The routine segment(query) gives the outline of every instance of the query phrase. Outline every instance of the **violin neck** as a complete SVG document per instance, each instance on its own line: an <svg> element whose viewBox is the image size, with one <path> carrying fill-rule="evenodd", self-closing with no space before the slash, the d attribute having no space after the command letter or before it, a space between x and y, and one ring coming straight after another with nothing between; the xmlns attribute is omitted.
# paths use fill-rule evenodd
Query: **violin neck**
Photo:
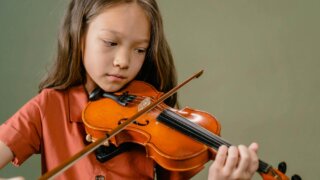
<svg viewBox="0 0 320 180"><path fill-rule="evenodd" d="M162 111L160 115L157 118L158 121L163 123L172 128L177 130L182 133L208 146L216 150L222 145L227 145L225 146L229 147L233 144L231 144L208 130L197 124L196 124L180 115L167 109L163 111ZM259 166L257 172L262 173L268 173L271 168L271 166L264 162L260 160L259 161Z"/></svg>

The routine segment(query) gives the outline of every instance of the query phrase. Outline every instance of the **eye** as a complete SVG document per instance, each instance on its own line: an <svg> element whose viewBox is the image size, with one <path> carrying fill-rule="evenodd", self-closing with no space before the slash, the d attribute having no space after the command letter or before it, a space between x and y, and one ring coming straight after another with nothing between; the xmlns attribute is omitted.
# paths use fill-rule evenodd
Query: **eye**
<svg viewBox="0 0 320 180"><path fill-rule="evenodd" d="M104 41L104 44L109 47L117 46L118 44L118 43L110 41Z"/></svg>
<svg viewBox="0 0 320 180"><path fill-rule="evenodd" d="M139 48L135 49L135 53L136 52L139 54L145 54L147 50L146 48Z"/></svg>

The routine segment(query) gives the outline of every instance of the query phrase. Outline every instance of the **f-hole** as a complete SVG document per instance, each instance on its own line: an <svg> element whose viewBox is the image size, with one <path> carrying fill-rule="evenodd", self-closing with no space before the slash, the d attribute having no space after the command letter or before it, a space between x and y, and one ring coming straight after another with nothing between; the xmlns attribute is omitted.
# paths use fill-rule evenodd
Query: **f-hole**
<svg viewBox="0 0 320 180"><path fill-rule="evenodd" d="M133 121L133 124L140 126L147 126L149 124L149 120L144 120L146 121L142 123L135 121ZM126 121L128 118L123 118L118 121L118 125L119 125Z"/></svg>

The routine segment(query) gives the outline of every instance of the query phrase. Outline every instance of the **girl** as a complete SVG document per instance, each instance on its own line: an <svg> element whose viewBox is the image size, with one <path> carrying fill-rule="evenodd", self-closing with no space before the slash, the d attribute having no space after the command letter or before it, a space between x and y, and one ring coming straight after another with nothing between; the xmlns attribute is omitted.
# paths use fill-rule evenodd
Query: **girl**
<svg viewBox="0 0 320 180"><path fill-rule="evenodd" d="M86 146L84 139L85 133L80 114L88 101L88 94L98 86L107 92L115 92L134 79L146 81L161 91L166 92L176 85L176 75L172 56L164 35L162 21L158 6L154 0L71 0L59 35L58 48L55 66L44 81L40 85L40 93L26 104L19 111L0 127L0 169L10 161L19 166L30 156L35 153L42 153L42 172L44 173L54 168ZM85 157L63 173L57 177L61 179L155 179L155 173L158 179L189 179L203 168L197 168L187 172L171 172L156 165L154 161L146 157L145 149L137 145L132 145L123 152L103 163L97 161L94 152ZM258 167L257 144L253 143L249 148L243 146L226 148L222 146L217 153L215 162L210 166L208 179L250 179ZM177 104L177 96L173 96L165 102L172 107Z"/></svg>

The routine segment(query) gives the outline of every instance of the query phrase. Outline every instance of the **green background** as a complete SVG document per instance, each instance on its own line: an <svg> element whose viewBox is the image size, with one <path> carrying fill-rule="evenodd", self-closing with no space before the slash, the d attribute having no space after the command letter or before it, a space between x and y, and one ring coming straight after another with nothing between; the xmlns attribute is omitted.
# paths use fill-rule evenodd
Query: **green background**
<svg viewBox="0 0 320 180"><path fill-rule="evenodd" d="M206 71L201 78L193 81L181 90L179 96L181 105L203 110L211 113L222 123L222 134L224 138L235 144L249 144L253 141L258 142L260 146L259 153L261 159L275 166L280 161L286 161L288 165L288 174L300 174L305 180L318 179L318 174L314 171L319 168L320 156L319 130L320 90L320 34L320 1L316 0L240 0L234 1L212 0L182 0L184 1L160 0L159 4L163 15L166 34L173 52L180 82L202 68ZM2 123L31 98L37 94L38 84L49 67L54 56L58 28L68 1L60 0L0 0L0 107L0 122ZM40 174L40 156L33 156L19 168L15 168L10 164L0 171L0 177L23 176L27 179L36 179ZM193 179L204 179L206 175L206 169ZM261 179L256 175L254 179Z"/></svg>

